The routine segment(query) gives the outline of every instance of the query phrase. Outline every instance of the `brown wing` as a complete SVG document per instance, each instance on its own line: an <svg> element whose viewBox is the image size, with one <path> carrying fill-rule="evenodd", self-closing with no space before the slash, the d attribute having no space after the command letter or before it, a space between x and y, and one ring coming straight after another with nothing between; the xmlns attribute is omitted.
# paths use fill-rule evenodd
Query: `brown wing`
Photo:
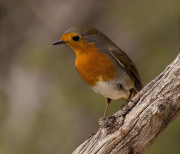
<svg viewBox="0 0 180 154"><path fill-rule="evenodd" d="M138 91L140 91L143 87L138 71L135 65L132 61L127 55L125 52L120 49L113 49L115 50L111 50L110 52L113 56L119 63L129 75L135 78L135 86Z"/></svg>

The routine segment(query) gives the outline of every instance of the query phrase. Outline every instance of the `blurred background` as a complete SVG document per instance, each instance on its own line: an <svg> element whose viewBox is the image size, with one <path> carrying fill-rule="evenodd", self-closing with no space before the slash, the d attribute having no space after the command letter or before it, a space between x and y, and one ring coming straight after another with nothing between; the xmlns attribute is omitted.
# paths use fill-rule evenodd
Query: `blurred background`
<svg viewBox="0 0 180 154"><path fill-rule="evenodd" d="M1 40L0 90L0 104L1 108L0 115L0 154L67 154L71 153L94 132L99 129L98 121L103 115L106 104L105 99L101 96L97 94L88 86L83 81L78 74L74 66L76 56L74 52L70 47L65 45L53 46L51 44L60 39L61 35L68 29L73 26L80 25L91 25L103 32L117 45L126 52L136 65L139 71L143 84L145 85L156 77L175 59L179 52L179 1L72 1L38 1L0 1L1 13ZM146 152L146 154L158 153L179 154L180 136L180 118L177 118L155 142ZM120 99L112 102L108 111L108 115L112 115L119 110L124 101Z"/></svg>

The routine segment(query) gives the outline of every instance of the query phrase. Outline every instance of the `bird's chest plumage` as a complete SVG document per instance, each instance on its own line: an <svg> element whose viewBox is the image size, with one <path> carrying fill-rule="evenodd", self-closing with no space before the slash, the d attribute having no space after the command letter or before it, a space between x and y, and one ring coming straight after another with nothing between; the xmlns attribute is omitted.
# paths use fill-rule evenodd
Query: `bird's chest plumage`
<svg viewBox="0 0 180 154"><path fill-rule="evenodd" d="M96 86L97 84L100 80L106 82L108 82L114 78L116 73L116 68L114 64L113 60L110 59L106 53L99 53L96 48L91 48L91 50L80 54L78 55L77 56L75 64L77 70L82 79L89 85L92 87Z"/></svg>

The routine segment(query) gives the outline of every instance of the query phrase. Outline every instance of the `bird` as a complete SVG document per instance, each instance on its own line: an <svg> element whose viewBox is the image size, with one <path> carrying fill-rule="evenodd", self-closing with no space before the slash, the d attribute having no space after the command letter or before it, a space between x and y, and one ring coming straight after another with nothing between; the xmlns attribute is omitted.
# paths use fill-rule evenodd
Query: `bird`
<svg viewBox="0 0 180 154"><path fill-rule="evenodd" d="M107 105L106 106L103 117L105 117L111 100L115 100L117 99L124 98L127 104L143 87L138 71L135 65L125 52L111 41L107 36L97 29L89 25L80 25L72 27L63 33L60 39L52 44L53 45L65 44L71 47L74 51L76 55L75 66L80 76L84 81L86 83L97 93L101 95L106 98Z"/></svg>

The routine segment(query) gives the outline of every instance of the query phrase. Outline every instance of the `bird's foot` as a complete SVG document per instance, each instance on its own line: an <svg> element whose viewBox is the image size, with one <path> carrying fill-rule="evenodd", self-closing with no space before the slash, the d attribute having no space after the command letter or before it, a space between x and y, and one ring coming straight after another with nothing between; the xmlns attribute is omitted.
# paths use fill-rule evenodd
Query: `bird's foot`
<svg viewBox="0 0 180 154"><path fill-rule="evenodd" d="M126 110L127 111L129 107L129 103L134 103L134 101L132 99L128 98L125 100L125 105L124 103L121 107L121 110ZM130 104L130 106L131 106L131 105Z"/></svg>
<svg viewBox="0 0 180 154"><path fill-rule="evenodd" d="M94 136L97 132L95 132L91 134L88 139Z"/></svg>

